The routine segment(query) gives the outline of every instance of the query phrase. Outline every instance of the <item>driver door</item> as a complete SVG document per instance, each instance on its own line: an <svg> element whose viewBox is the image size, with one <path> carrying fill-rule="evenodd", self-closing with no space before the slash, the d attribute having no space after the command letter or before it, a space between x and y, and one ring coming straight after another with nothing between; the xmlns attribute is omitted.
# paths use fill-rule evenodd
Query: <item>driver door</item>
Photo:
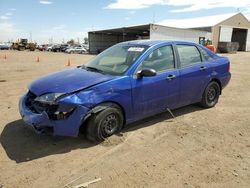
<svg viewBox="0 0 250 188"><path fill-rule="evenodd" d="M176 68L175 58L172 45L169 45L158 48L151 52L147 58L145 58L138 68L137 72L143 69L154 69L157 73L156 75L151 77L133 78L132 81L132 90L133 104L134 114L137 119L139 119L164 111L168 108L173 108L177 103L179 99L179 89L180 85L179 80L179 73Z"/></svg>

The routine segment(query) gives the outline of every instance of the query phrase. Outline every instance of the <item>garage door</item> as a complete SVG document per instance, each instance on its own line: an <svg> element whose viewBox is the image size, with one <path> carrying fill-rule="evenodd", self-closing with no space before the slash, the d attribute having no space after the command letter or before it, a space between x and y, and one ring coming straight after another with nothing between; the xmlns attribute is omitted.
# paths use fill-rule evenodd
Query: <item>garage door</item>
<svg viewBox="0 0 250 188"><path fill-rule="evenodd" d="M233 28L229 27L221 27L220 30L220 37L219 41L222 42L231 42Z"/></svg>

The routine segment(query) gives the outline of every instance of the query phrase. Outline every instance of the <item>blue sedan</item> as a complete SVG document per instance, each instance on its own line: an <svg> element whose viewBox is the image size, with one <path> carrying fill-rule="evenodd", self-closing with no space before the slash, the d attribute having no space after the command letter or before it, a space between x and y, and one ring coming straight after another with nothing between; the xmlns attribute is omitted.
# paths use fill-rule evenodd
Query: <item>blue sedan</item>
<svg viewBox="0 0 250 188"><path fill-rule="evenodd" d="M39 133L52 133L53 135L70 136L77 136L80 130L84 130L89 140L96 141L101 141L117 132L125 125L162 112L195 103L199 103L206 108L210 108L215 106L223 89L228 83L231 77L230 70L230 63L228 58L219 56L200 45L189 42L167 41L139 40L120 43L109 48L97 56L85 65L55 73L41 78L33 82L29 87L29 91L20 99L19 106L20 113L24 121Z"/></svg>

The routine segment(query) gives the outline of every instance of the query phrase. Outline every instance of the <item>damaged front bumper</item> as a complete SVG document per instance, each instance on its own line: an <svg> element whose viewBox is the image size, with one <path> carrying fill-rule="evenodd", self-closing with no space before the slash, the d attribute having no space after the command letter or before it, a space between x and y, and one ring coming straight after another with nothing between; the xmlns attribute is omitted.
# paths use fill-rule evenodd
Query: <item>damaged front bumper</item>
<svg viewBox="0 0 250 188"><path fill-rule="evenodd" d="M60 102L59 101L58 106L54 114L52 115L45 111L36 112L31 106L27 105L28 95L29 94L26 94L20 99L19 104L19 111L21 116L25 123L32 127L39 133L48 133L59 136L78 136L80 126L82 125L84 118L90 109L86 107L81 105L80 105L65 103L60 104Z"/></svg>

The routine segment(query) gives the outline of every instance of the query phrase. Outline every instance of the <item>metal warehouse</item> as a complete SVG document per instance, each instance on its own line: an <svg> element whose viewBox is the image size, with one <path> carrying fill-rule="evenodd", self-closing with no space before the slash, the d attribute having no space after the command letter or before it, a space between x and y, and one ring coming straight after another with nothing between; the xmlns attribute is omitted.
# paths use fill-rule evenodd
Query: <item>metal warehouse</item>
<svg viewBox="0 0 250 188"><path fill-rule="evenodd" d="M115 44L120 42L133 40L144 39L156 39L177 40L199 42L201 38L205 38L211 40L213 44L217 49L219 42L239 42L239 51L250 51L250 23L246 17L241 13L236 14L230 14L211 16L202 17L189 19L175 20L166 20L161 22L157 24L150 24L119 28L95 31L88 32L89 41L89 45L90 53L98 53Z"/></svg>
<svg viewBox="0 0 250 188"><path fill-rule="evenodd" d="M199 38L202 37L211 38L211 33L207 31L201 31L190 29L177 28L159 25L157 24L149 24L145 25L142 25L130 27L126 27L113 29L94 31L88 33L89 41L89 49L90 53L98 53L115 44L120 42L133 40L144 39L158 39L179 40L183 40L188 41L199 42Z"/></svg>

